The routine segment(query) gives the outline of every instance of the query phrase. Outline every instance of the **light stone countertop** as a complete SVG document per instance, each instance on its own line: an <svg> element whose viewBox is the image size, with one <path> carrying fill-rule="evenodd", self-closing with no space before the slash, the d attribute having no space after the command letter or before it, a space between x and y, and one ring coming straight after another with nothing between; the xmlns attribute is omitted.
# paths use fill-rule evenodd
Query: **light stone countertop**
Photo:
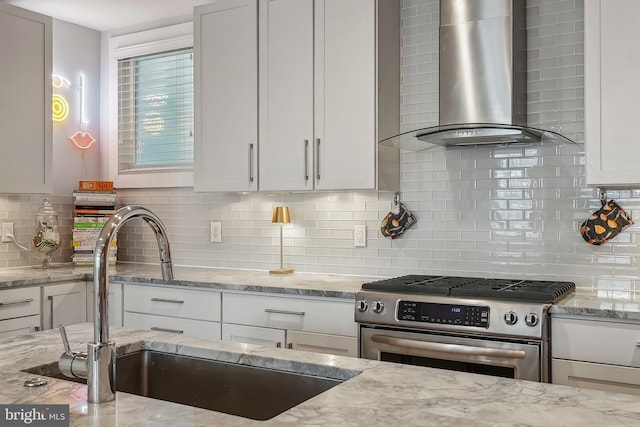
<svg viewBox="0 0 640 427"><path fill-rule="evenodd" d="M189 287L212 288L224 290L251 291L353 299L363 283L382 279L375 277L340 275L305 273L296 272L285 275L271 275L268 271L174 266L174 279L170 284ZM0 290L15 287L39 285L54 282L61 282L79 280L93 280L93 267L75 267L71 265L63 265L49 269L33 268L0 269ZM111 281L145 284L167 284L162 278L159 265L119 263L115 266L109 266L108 271Z"/></svg>
<svg viewBox="0 0 640 427"><path fill-rule="evenodd" d="M561 316L565 315L590 317L596 320L623 320L640 321L640 293L633 291L623 290L591 289L577 288L575 293L568 296L552 306L550 310L551 316Z"/></svg>
<svg viewBox="0 0 640 427"><path fill-rule="evenodd" d="M261 347L244 344L197 339L149 331L136 331L112 327L111 337L116 340L120 352L129 352L144 348L276 369L316 374L320 372L336 377L346 374L361 373L339 385L267 421L256 421L239 417L119 392L115 401L98 405L86 403L86 386L65 380L49 379L48 385L40 388L25 388L22 383L35 375L20 371L25 369L56 362L63 351L58 332L54 330L0 340L0 401L4 404L70 404L70 426L144 426L148 425L185 426L296 426L304 425L337 426L516 426L640 426L640 407L637 396L609 393L563 386L352 358ZM92 324L72 325L67 330L72 349L83 351L92 334Z"/></svg>
<svg viewBox="0 0 640 427"><path fill-rule="evenodd" d="M268 271L175 266L173 285L200 288L210 288L224 290L249 291L353 299L363 283L382 279L383 277L337 275L294 272L288 275L270 275ZM552 315L574 315L605 319L634 320L640 321L640 293L623 289L593 289L577 288L575 293L566 297L553 306L550 311ZM90 267L78 267L68 264L48 269L30 268L0 269L0 290L10 288L78 280L92 280L94 270ZM120 263L109 267L110 280L121 282L144 284L167 284L162 279L159 265Z"/></svg>

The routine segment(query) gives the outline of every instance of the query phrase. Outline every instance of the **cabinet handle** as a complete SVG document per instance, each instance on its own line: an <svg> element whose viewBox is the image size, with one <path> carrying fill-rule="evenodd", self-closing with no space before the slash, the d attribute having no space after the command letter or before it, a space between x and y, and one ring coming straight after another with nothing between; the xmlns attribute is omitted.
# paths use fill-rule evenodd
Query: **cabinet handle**
<svg viewBox="0 0 640 427"><path fill-rule="evenodd" d="M308 152L309 140L305 138L304 143L304 177L305 181L308 181L309 177L308 170Z"/></svg>
<svg viewBox="0 0 640 427"><path fill-rule="evenodd" d="M156 302L170 303L177 304L184 304L184 301L180 300L176 300L159 298L151 298L151 301Z"/></svg>
<svg viewBox="0 0 640 427"><path fill-rule="evenodd" d="M275 348L280 348L282 347L282 343L280 342L276 342L275 346L277 347Z"/></svg>
<svg viewBox="0 0 640 427"><path fill-rule="evenodd" d="M288 343L287 345L287 349L293 349L293 343Z"/></svg>
<svg viewBox="0 0 640 427"><path fill-rule="evenodd" d="M182 334L185 332L182 330L178 330L165 328L157 327L151 327L150 330L164 332L174 333L178 334Z"/></svg>
<svg viewBox="0 0 640 427"><path fill-rule="evenodd" d="M316 140L316 180L320 180L321 177L320 172L320 145L321 141L319 137Z"/></svg>
<svg viewBox="0 0 640 427"><path fill-rule="evenodd" d="M0 302L0 307L4 307L8 306L15 305L30 303L34 301L32 298L28 298L28 299L14 301L4 302Z"/></svg>
<svg viewBox="0 0 640 427"><path fill-rule="evenodd" d="M269 309L265 309L265 313L276 314L282 314L300 316L305 316L305 312L291 311L283 310Z"/></svg>
<svg viewBox="0 0 640 427"><path fill-rule="evenodd" d="M49 325L51 329L54 327L54 307L53 296L49 296L47 297L50 303L50 325ZM65 335L66 337L66 333L65 331Z"/></svg>
<svg viewBox="0 0 640 427"><path fill-rule="evenodd" d="M254 181L253 168L253 156L254 144L250 142L249 147L249 181L252 182Z"/></svg>

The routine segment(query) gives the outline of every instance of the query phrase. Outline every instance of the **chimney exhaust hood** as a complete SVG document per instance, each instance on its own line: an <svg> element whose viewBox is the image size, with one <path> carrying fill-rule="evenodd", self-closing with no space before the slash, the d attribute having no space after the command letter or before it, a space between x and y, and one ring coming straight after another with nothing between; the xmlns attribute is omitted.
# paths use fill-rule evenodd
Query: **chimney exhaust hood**
<svg viewBox="0 0 640 427"><path fill-rule="evenodd" d="M514 143L545 142L574 143L569 139L553 131L526 127L527 87L526 8L524 0L440 0L439 56L439 125L408 132L380 141L382 145L416 151L439 146L497 145Z"/></svg>

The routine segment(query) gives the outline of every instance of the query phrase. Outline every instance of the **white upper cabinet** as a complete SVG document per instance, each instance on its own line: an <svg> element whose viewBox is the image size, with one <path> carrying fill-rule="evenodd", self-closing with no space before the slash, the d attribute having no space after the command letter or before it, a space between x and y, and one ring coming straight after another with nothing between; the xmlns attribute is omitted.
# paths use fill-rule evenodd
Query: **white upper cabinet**
<svg viewBox="0 0 640 427"><path fill-rule="evenodd" d="M51 83L52 63L52 18L35 13L0 2L0 54L3 59L0 68L0 140L5 161L0 169L0 193L50 193L52 189L52 91Z"/></svg>
<svg viewBox="0 0 640 427"><path fill-rule="evenodd" d="M585 128L586 150L586 180L588 185L597 186L640 186L640 146L637 142L637 132L636 123L640 115L638 73L640 69L640 48L637 43L640 38L640 27L637 22L640 15L640 2L636 0L585 0Z"/></svg>
<svg viewBox="0 0 640 427"><path fill-rule="evenodd" d="M313 190L313 175L312 154L314 147L313 95L314 91L313 0L261 0L259 14L260 50L259 54L260 74L259 84L260 96L260 132L260 190Z"/></svg>
<svg viewBox="0 0 640 427"><path fill-rule="evenodd" d="M260 159L259 190L312 190L383 189L396 190L399 186L399 152L393 151L387 168L379 168L378 140L397 133L399 129L399 90L400 6L398 0L371 1L367 0L260 0L260 61Z"/></svg>
<svg viewBox="0 0 640 427"><path fill-rule="evenodd" d="M258 115L257 0L220 0L194 9L195 86L195 137L194 190L199 191L256 191L258 182Z"/></svg>

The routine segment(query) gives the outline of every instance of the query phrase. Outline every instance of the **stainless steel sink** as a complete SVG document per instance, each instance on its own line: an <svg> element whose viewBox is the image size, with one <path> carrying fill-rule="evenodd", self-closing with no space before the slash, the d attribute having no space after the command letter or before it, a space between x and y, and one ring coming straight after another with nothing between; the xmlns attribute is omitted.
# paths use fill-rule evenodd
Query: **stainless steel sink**
<svg viewBox="0 0 640 427"><path fill-rule="evenodd" d="M343 382L345 379L336 379L223 362L149 350L136 351L117 357L116 374L116 387L118 391L225 413L257 420L267 420ZM68 380L59 372L44 372L41 367L28 370L33 373ZM355 376L358 372L346 371Z"/></svg>

